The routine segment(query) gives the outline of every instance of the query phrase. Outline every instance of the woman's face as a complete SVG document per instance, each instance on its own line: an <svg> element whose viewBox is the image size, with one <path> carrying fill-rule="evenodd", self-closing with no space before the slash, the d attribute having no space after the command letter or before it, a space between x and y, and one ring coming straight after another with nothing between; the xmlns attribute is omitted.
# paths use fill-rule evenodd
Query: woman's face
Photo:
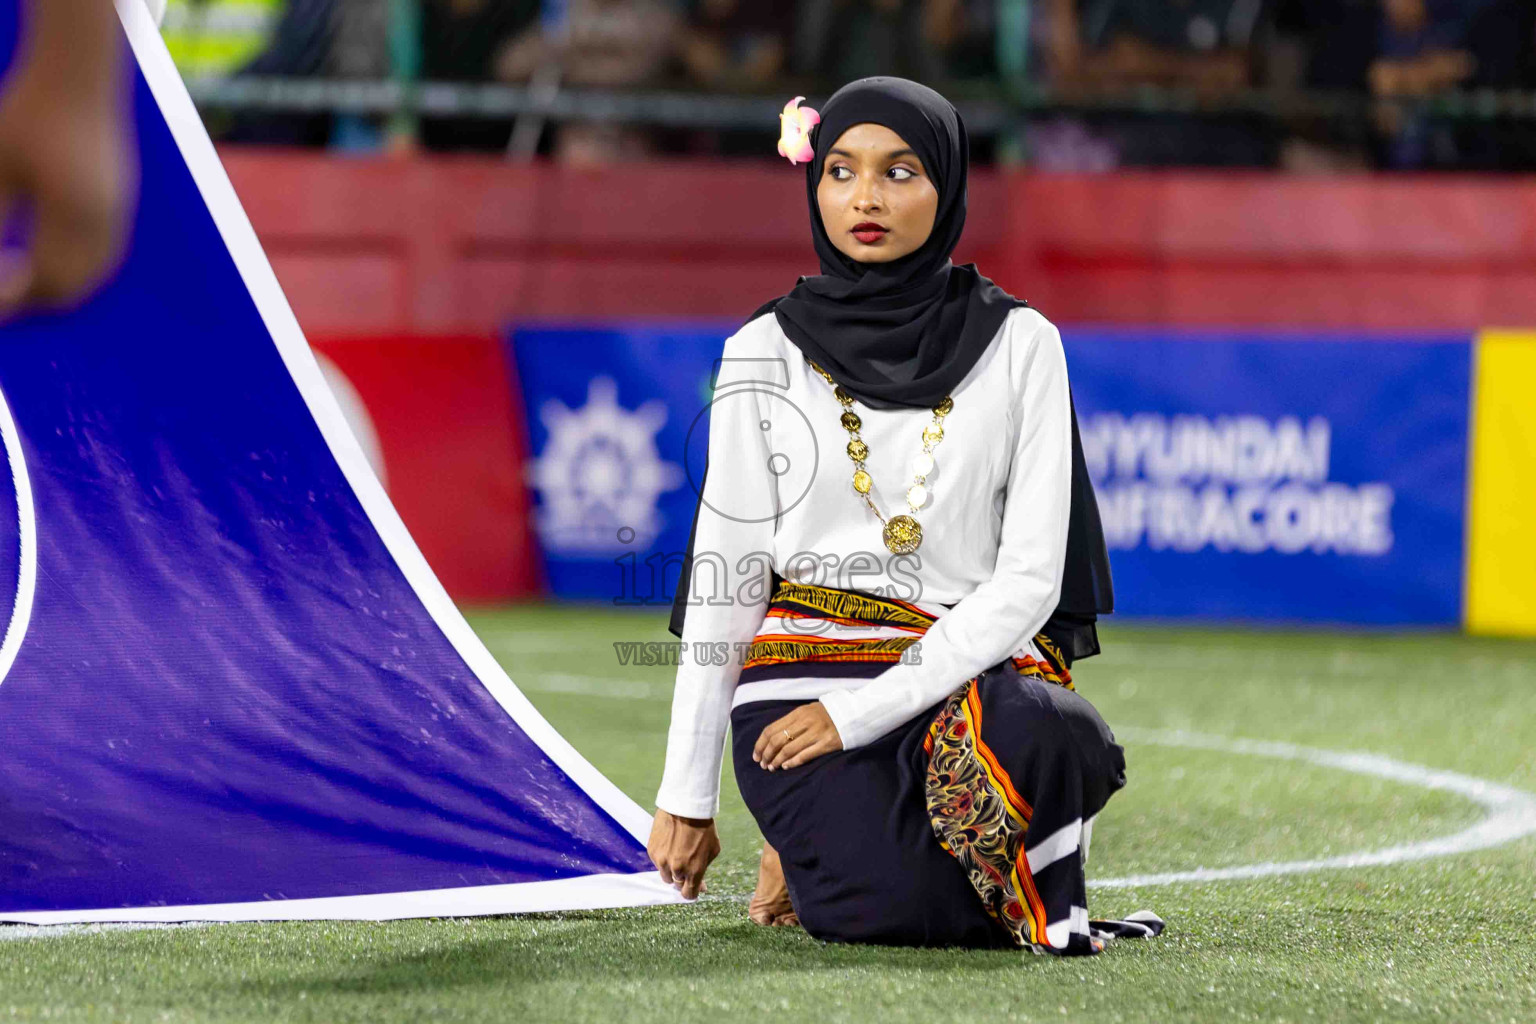
<svg viewBox="0 0 1536 1024"><path fill-rule="evenodd" d="M855 261L870 263L890 262L917 250L926 240L933 229L940 193L913 150L897 133L882 125L863 122L846 130L828 151L817 187L817 201L825 231L838 250Z"/></svg>

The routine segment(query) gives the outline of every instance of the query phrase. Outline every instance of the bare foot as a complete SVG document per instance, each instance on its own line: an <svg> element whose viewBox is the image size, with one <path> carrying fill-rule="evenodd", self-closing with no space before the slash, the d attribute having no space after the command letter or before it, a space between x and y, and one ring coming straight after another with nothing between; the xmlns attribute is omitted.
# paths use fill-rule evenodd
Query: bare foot
<svg viewBox="0 0 1536 1024"><path fill-rule="evenodd" d="M779 856L769 844L765 843L761 854L757 886L749 905L749 918L756 924L768 926L799 926L799 921L791 903Z"/></svg>

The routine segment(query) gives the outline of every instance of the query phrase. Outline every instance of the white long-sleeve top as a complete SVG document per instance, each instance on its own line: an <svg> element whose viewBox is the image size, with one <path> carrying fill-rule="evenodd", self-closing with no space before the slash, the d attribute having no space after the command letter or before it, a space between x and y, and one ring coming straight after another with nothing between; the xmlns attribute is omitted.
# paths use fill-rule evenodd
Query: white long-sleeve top
<svg viewBox="0 0 1536 1024"><path fill-rule="evenodd" d="M956 389L927 481L928 500L916 514L924 539L915 553L894 556L882 542L882 523L854 490L841 404L768 312L727 338L717 372L709 424L709 459L694 543L695 559L658 808L686 817L711 818L718 811L721 763L731 707L744 699L819 696L847 750L875 740L951 694L968 679L1030 644L1058 603L1070 512L1070 403L1064 354L1058 330L1033 308L1013 309L984 354ZM789 579L905 599L939 616L918 643L920 659L893 664L876 678L778 680L736 689L746 647L764 623L772 570ZM887 518L910 511L905 498L933 411L922 408L871 408L854 399L873 483L870 498Z"/></svg>

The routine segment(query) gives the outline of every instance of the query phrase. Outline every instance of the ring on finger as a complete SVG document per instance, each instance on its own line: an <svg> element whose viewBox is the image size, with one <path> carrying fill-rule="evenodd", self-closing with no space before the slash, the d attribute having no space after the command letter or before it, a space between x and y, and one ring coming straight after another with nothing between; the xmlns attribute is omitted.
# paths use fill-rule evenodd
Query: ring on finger
<svg viewBox="0 0 1536 1024"><path fill-rule="evenodd" d="M785 736L787 740L792 741L794 737L790 734L787 728L781 730Z"/></svg>

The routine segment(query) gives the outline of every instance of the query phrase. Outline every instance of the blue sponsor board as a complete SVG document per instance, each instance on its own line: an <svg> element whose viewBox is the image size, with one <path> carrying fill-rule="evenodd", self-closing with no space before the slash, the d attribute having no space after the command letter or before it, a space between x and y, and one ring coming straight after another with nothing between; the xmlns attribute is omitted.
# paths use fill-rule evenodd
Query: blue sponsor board
<svg viewBox="0 0 1536 1024"><path fill-rule="evenodd" d="M1145 332L1070 329L1063 331L1085 449L1109 543L1119 613L1147 616L1385 624L1455 624L1460 622L1471 343L1466 336L1404 337L1188 332Z"/></svg>
<svg viewBox="0 0 1536 1024"><path fill-rule="evenodd" d="M703 472L713 367L733 326L636 324L594 326L518 326L510 332L510 345L527 415L532 456L527 472L535 503L534 519L551 594L564 598L610 601L623 606L669 606L680 574Z"/></svg>
<svg viewBox="0 0 1536 1024"><path fill-rule="evenodd" d="M1099 495L1121 614L1212 619L1454 625L1460 620L1471 341L1463 336L1379 337L1068 329L1063 331L1086 453ZM553 594L636 605L670 602L694 511L706 437L710 372L730 326L621 325L524 327L514 331L513 350L530 420L537 522Z"/></svg>

